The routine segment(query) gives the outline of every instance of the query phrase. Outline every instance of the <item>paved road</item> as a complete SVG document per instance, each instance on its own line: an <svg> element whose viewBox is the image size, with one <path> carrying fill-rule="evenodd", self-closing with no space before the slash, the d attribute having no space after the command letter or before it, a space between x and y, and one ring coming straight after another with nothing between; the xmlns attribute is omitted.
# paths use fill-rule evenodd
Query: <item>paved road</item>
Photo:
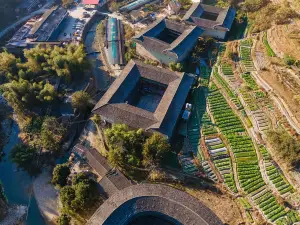
<svg viewBox="0 0 300 225"><path fill-rule="evenodd" d="M24 17L7 27L0 32L0 38L2 38L6 33L12 29L13 29L23 23L31 18L36 15L41 14L48 10L48 9L53 3L53 1L50 1L40 9L36 11L35 11L28 15Z"/></svg>

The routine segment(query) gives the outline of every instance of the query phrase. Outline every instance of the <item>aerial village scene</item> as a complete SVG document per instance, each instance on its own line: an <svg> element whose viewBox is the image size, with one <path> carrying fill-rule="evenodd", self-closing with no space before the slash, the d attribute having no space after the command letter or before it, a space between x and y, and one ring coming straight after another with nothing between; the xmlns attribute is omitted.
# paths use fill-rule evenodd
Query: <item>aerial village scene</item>
<svg viewBox="0 0 300 225"><path fill-rule="evenodd" d="M242 225L287 225L300 224L300 0L0 0L0 225Z"/></svg>

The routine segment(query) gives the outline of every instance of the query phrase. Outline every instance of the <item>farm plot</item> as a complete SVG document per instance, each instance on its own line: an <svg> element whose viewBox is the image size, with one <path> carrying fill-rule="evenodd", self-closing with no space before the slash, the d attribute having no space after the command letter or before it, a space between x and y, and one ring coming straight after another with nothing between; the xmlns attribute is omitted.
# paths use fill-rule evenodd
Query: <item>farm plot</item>
<svg viewBox="0 0 300 225"><path fill-rule="evenodd" d="M294 211L290 210L287 214L286 217L283 217L281 218L276 221L276 225L280 225L295 224L295 223L300 221L300 218L298 214Z"/></svg>
<svg viewBox="0 0 300 225"><path fill-rule="evenodd" d="M202 161L201 164L204 171L207 175L209 179L213 180L214 182L218 182L218 179L216 175L212 169L207 161Z"/></svg>
<svg viewBox="0 0 300 225"><path fill-rule="evenodd" d="M210 68L206 66L200 66L200 77L205 79L209 79L211 72L211 68Z"/></svg>
<svg viewBox="0 0 300 225"><path fill-rule="evenodd" d="M231 135L227 137L232 151L234 155L237 166L238 177L241 188L247 193L251 193L264 186L265 186L264 180L263 180L261 175L257 157L251 138L248 136L242 135L244 136L238 135Z"/></svg>
<svg viewBox="0 0 300 225"><path fill-rule="evenodd" d="M259 109L257 104L253 98L253 97L249 91L244 88L240 88L241 97L242 97L247 106L250 110L251 111L255 111Z"/></svg>
<svg viewBox="0 0 300 225"><path fill-rule="evenodd" d="M250 39L245 39L240 41L240 46L249 47L251 47L253 43L252 40L253 39L248 38Z"/></svg>
<svg viewBox="0 0 300 225"><path fill-rule="evenodd" d="M178 155L178 160L182 168L183 172L184 172L191 175L201 177L201 173L195 163L193 158L190 157L186 155Z"/></svg>
<svg viewBox="0 0 300 225"><path fill-rule="evenodd" d="M217 69L215 69L213 74L217 82L220 84L227 94L232 102L233 102L237 109L242 109L243 107L239 100L235 94L231 89L227 82L224 80L216 70Z"/></svg>
<svg viewBox="0 0 300 225"><path fill-rule="evenodd" d="M252 115L258 128L261 132L268 130L269 126L269 122L267 118L262 110L256 110L258 111L254 111L253 110Z"/></svg>
<svg viewBox="0 0 300 225"><path fill-rule="evenodd" d="M192 112L188 122L187 129L187 136L189 140L190 145L194 155L198 155L199 158L201 158L201 153L200 156L198 152L200 148L200 152L201 151L200 144L200 123L206 109L206 103L205 96L203 92L200 88L198 88L193 91L192 96L192 104L193 102Z"/></svg>
<svg viewBox="0 0 300 225"><path fill-rule="evenodd" d="M248 73L246 74L242 74L242 77L248 87L252 90L259 90L259 88L252 76Z"/></svg>
<svg viewBox="0 0 300 225"><path fill-rule="evenodd" d="M235 79L234 74L232 68L233 67L229 64L222 64L221 66L221 70L225 77L226 76L230 81L234 81Z"/></svg>
<svg viewBox="0 0 300 225"><path fill-rule="evenodd" d="M239 201L243 207L246 211L246 215L249 222L251 223L255 222L254 221L250 212L251 210L252 212L252 207L249 202L248 202L246 198L239 198Z"/></svg>
<svg viewBox="0 0 300 225"><path fill-rule="evenodd" d="M208 114L206 113L208 112L205 112L202 118L201 123L202 134L205 136L209 136L217 134L218 132L215 126L212 122Z"/></svg>
<svg viewBox="0 0 300 225"><path fill-rule="evenodd" d="M266 218L272 222L274 222L278 219L287 216L287 212L286 212L284 207L277 202L271 191L265 188L260 190L252 196L252 199L256 205L258 205L260 209L264 214Z"/></svg>
<svg viewBox="0 0 300 225"><path fill-rule="evenodd" d="M235 184L230 157L226 148L222 141L219 137L215 136L215 137L207 139L205 139L205 143L207 147L212 160L218 170L220 174L224 180L224 182L230 191L237 193L237 189Z"/></svg>
<svg viewBox="0 0 300 225"><path fill-rule="evenodd" d="M242 123L238 117L234 113L230 107L227 103L226 100L221 93L217 90L216 90L212 92L211 92L208 97L210 109L211 112L217 125L223 134L227 134L240 132L244 132L245 130Z"/></svg>
<svg viewBox="0 0 300 225"><path fill-rule="evenodd" d="M244 192L251 195L253 200L259 207L268 220L274 222L278 219L287 215L284 207L279 204L273 195L268 189L262 177L254 145L250 137L240 130L244 130L243 125L238 117L234 113L227 103L223 96L217 91L213 91L208 98L212 113L217 125L220 125L220 129L226 138L233 153L236 165L238 178L240 186ZM226 121L228 121L228 117L230 122L231 123L226 122L226 128L224 133L224 117ZM222 115L223 120L218 119L219 115ZM230 123L235 124L233 127Z"/></svg>
<svg viewBox="0 0 300 225"><path fill-rule="evenodd" d="M293 188L286 179L283 175L280 170L277 166L275 166L273 162L268 160L264 160L266 171L268 178L272 183L280 194L282 195L293 192Z"/></svg>
<svg viewBox="0 0 300 225"><path fill-rule="evenodd" d="M190 148L195 155L199 154L198 153L198 149L200 144L200 125L194 108L193 107L191 115L188 122L187 129L187 137L189 141Z"/></svg>
<svg viewBox="0 0 300 225"><path fill-rule="evenodd" d="M253 62L251 58L251 47L240 46L240 56L242 64L246 73L247 72L255 71L255 68Z"/></svg>

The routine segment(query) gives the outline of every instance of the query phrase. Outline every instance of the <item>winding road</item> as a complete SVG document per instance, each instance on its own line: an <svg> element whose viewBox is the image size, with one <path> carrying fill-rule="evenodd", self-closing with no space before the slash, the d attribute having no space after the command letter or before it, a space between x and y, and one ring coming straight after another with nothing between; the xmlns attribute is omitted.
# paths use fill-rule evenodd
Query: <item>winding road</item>
<svg viewBox="0 0 300 225"><path fill-rule="evenodd" d="M41 14L48 10L49 8L53 3L53 1L50 1L41 8L24 17L7 27L0 32L0 38L1 38L8 32L21 24L25 22L31 18L36 15Z"/></svg>

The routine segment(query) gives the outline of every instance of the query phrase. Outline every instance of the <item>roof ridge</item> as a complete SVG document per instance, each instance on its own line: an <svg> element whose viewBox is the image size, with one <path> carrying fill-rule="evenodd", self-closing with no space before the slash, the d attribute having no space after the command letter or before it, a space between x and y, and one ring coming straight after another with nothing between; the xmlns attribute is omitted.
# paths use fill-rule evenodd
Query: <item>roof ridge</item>
<svg viewBox="0 0 300 225"><path fill-rule="evenodd" d="M138 109L140 111L142 111L146 113L142 115L138 113L135 113L133 112L134 114L138 114L138 115L148 119L151 120L155 119L155 123L156 121L157 123L156 118L154 115L155 114L146 110L129 104L125 103L115 103L111 104L111 105L120 109L124 111L132 113L132 111L129 110L125 107L122 107L122 106L126 105L127 107L135 109L133 111L137 111L136 109ZM149 114L153 115L152 118L148 116ZM144 115L147 114L146 116ZM120 105L121 107L119 107Z"/></svg>
<svg viewBox="0 0 300 225"><path fill-rule="evenodd" d="M184 72L171 71L171 70L165 68L153 66L145 63L139 60L134 60L134 61L138 68L140 66L148 68L152 70L154 70L162 72L168 74L172 76L176 79L180 78L184 73ZM142 74L141 75L142 77Z"/></svg>

